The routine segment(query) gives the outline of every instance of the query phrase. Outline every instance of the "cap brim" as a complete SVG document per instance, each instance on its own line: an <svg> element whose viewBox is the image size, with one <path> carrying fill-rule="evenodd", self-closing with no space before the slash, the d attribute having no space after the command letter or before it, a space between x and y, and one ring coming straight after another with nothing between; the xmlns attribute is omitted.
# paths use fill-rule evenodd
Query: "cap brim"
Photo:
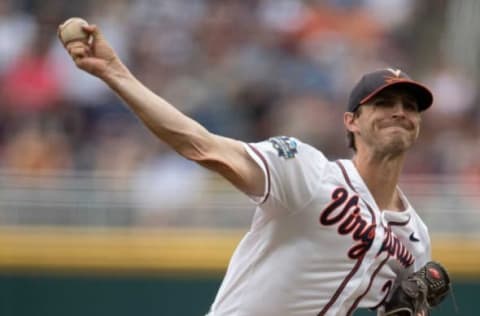
<svg viewBox="0 0 480 316"><path fill-rule="evenodd" d="M386 84L378 88L374 91L361 100L360 104L364 104L370 100L379 93L387 88L394 86L402 86L406 88L411 91L412 95L418 100L419 111L423 111L427 109L432 105L433 101L433 95L429 89L423 85L417 82L410 80L396 80L396 81Z"/></svg>

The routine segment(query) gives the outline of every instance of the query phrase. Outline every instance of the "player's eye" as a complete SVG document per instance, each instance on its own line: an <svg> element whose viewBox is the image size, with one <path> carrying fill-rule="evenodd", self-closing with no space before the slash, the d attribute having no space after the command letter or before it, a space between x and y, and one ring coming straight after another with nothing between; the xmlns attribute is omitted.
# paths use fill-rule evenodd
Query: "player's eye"
<svg viewBox="0 0 480 316"><path fill-rule="evenodd" d="M390 101L384 98L378 98L372 103L376 106L382 107L387 106L390 104L392 103L390 102L388 102Z"/></svg>
<svg viewBox="0 0 480 316"><path fill-rule="evenodd" d="M413 111L418 111L418 103L415 101L411 100L407 100L403 102L403 105L406 110Z"/></svg>

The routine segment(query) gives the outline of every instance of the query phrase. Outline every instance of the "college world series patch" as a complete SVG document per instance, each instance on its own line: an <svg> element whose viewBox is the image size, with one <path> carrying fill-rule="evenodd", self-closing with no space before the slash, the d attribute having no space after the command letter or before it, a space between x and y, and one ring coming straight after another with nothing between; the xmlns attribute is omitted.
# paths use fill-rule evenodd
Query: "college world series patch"
<svg viewBox="0 0 480 316"><path fill-rule="evenodd" d="M277 151L279 157L283 157L285 159L289 159L294 158L297 153L298 153L297 148L297 143L293 138L285 136L276 136L278 137L273 137L269 139L269 142L271 142L273 146Z"/></svg>

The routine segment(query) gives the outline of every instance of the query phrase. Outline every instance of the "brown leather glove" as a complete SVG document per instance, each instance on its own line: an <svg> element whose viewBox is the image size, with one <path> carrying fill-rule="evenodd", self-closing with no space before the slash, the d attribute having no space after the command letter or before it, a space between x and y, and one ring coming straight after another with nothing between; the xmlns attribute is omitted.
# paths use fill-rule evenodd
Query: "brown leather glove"
<svg viewBox="0 0 480 316"><path fill-rule="evenodd" d="M385 316L424 316L429 315L429 310L441 303L450 290L450 278L445 268L440 263L436 262L430 261L416 272L410 275L405 279L400 282L400 284L394 292L391 298L385 305Z"/></svg>

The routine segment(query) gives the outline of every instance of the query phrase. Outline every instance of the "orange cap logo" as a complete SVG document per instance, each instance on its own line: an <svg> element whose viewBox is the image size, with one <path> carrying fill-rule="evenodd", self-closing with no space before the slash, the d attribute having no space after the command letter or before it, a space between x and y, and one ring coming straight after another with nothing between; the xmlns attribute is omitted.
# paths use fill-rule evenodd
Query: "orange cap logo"
<svg viewBox="0 0 480 316"><path fill-rule="evenodd" d="M394 76L385 76L385 81L386 83L390 83L398 81L403 80L400 76L401 75L401 71L400 69L386 68L386 70L390 72Z"/></svg>

